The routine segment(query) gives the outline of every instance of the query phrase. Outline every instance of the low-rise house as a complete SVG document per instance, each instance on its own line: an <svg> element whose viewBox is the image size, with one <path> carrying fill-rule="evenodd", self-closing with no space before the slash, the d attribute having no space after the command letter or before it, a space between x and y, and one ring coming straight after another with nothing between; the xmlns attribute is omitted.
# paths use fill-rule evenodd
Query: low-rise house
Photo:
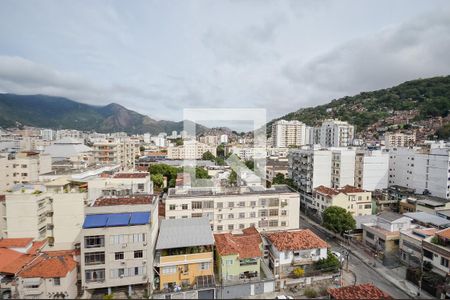
<svg viewBox="0 0 450 300"><path fill-rule="evenodd" d="M320 217L325 209L331 206L336 206L341 207L350 212L353 216L370 215L372 214L372 197L371 192L362 190L362 189L347 185L341 188L330 188L322 185L314 189L313 196L314 201L312 204Z"/></svg>
<svg viewBox="0 0 450 300"><path fill-rule="evenodd" d="M408 266L415 267L420 267L422 258L422 242L424 239L434 235L437 230L436 228L411 228L413 229L404 230L400 231L400 240L399 244L400 254L400 258L401 262Z"/></svg>
<svg viewBox="0 0 450 300"><path fill-rule="evenodd" d="M408 217L412 219L412 223L415 224L426 227L432 227L440 229L442 229L450 227L450 220L448 220L437 215L425 212L413 212L409 213L404 213L403 215Z"/></svg>
<svg viewBox="0 0 450 300"><path fill-rule="evenodd" d="M183 295L182 298L189 297L200 298L204 297L209 298L214 298L215 292L214 260L213 253L214 239L212 231L207 218L203 217L202 218L182 219L166 219L161 221L160 230L156 246L155 267L155 274L157 285L154 297L158 298L171 297L171 294L176 293ZM183 293L187 290L187 294Z"/></svg>
<svg viewBox="0 0 450 300"><path fill-rule="evenodd" d="M448 228L443 230L437 231L434 236L431 236L424 239L422 244L423 246L423 261L430 263L433 267L432 271L441 275L445 277L450 273L450 228Z"/></svg>
<svg viewBox="0 0 450 300"><path fill-rule="evenodd" d="M215 234L216 250L217 255L216 264L218 268L219 279L221 283L252 280L256 280L260 279L261 261L263 245L262 239L258 231L254 227L250 227L242 230L242 234L230 234L232 233Z"/></svg>
<svg viewBox="0 0 450 300"><path fill-rule="evenodd" d="M390 295L380 289L372 284L368 283L364 283L366 284L362 284L337 288L329 288L327 291L329 295L330 299L342 300L355 299L394 299Z"/></svg>
<svg viewBox="0 0 450 300"><path fill-rule="evenodd" d="M42 254L35 258L17 274L17 293L20 299L62 299L66 298L73 299L78 295L77 284L77 263L71 255L51 256L47 254Z"/></svg>
<svg viewBox="0 0 450 300"><path fill-rule="evenodd" d="M383 212L377 215L377 220L375 224L362 224L363 234L363 243L371 248L376 256L382 260L384 264L389 265L398 261L397 255L399 248L400 230L406 230L411 228L411 219L396 213L390 212Z"/></svg>
<svg viewBox="0 0 450 300"><path fill-rule="evenodd" d="M265 248L268 252L269 268L273 271L275 278L280 279L289 275L295 267L310 265L322 259L327 259L327 254L328 244L311 231L308 229L300 229L302 230L281 231L268 233L264 233L265 243L266 243Z"/></svg>

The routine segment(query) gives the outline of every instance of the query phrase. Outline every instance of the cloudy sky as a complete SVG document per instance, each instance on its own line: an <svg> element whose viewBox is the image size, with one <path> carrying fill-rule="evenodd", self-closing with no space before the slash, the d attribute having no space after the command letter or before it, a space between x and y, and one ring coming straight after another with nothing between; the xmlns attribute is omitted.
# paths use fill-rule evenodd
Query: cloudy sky
<svg viewBox="0 0 450 300"><path fill-rule="evenodd" d="M181 120L183 108L209 107L244 108L267 108L269 118L277 117L302 107L320 104L345 95L392 86L411 79L450 74L450 1L379 0L367 1L354 0L334 1L322 0L294 1L267 0L171 1L31 1L1 0L0 5L0 92L58 95L93 104L105 104L115 102L157 119Z"/></svg>

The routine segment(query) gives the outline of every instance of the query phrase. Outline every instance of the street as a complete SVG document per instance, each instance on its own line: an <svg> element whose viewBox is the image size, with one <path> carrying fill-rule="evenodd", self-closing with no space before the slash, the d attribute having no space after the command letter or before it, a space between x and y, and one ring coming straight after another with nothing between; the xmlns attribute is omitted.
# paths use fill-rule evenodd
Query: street
<svg viewBox="0 0 450 300"><path fill-rule="evenodd" d="M376 271L361 261L354 255L350 254L349 257L349 267L348 265L349 272L345 271L347 262L345 260L343 275L344 286L349 285L353 285L355 282L355 275L356 277L356 283L374 283L378 287L392 296L397 299L407 299L411 298L408 294L394 285L384 278ZM333 238L329 238L327 234L319 230L304 220L302 215L300 228L308 228L331 245L333 251L344 252L344 248L335 240Z"/></svg>

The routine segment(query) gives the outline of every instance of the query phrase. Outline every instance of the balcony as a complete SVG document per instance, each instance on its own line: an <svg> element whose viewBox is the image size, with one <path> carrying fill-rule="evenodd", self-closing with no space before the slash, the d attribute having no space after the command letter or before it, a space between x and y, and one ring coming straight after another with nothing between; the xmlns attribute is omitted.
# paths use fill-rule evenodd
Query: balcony
<svg viewBox="0 0 450 300"><path fill-rule="evenodd" d="M167 250L157 251L156 255L155 264L162 267L165 266L178 265L194 263L209 262L213 262L213 254L211 246L205 246L203 247L194 247L174 249Z"/></svg>

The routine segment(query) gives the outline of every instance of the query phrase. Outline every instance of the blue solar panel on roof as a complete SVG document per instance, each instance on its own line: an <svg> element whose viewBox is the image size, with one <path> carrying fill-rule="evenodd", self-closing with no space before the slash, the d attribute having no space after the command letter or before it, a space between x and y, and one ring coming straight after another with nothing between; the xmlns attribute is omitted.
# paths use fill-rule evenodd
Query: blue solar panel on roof
<svg viewBox="0 0 450 300"><path fill-rule="evenodd" d="M106 225L107 226L127 226L129 223L131 214L129 213L119 213L115 214L110 214L108 215L108 219Z"/></svg>
<svg viewBox="0 0 450 300"><path fill-rule="evenodd" d="M86 216L84 221L83 228L90 228L105 227L107 223L108 217L108 215L104 214L98 214L96 215L88 215Z"/></svg>
<svg viewBox="0 0 450 300"><path fill-rule="evenodd" d="M134 212L131 214L130 225L139 225L148 224L149 222L150 216L150 212Z"/></svg>

